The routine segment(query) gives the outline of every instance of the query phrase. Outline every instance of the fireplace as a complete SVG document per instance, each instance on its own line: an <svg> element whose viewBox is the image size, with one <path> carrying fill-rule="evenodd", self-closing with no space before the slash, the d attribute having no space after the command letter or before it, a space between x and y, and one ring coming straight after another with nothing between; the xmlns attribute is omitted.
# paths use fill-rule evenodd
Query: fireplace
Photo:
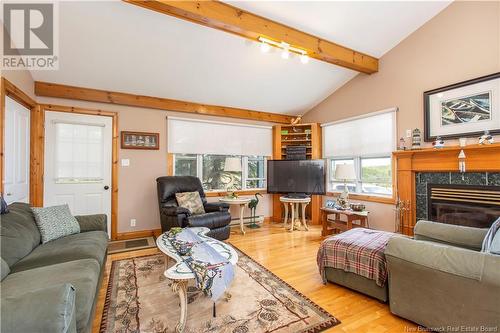
<svg viewBox="0 0 500 333"><path fill-rule="evenodd" d="M427 213L428 219L432 221L450 224L482 228L489 228L494 221L500 216L500 186L469 185L437 184L427 183Z"/></svg>

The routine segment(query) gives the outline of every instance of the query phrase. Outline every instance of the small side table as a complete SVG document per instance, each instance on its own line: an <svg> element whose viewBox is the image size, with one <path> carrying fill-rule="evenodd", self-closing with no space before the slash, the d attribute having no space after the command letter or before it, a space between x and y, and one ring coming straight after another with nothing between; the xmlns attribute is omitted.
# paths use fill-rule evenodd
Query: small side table
<svg viewBox="0 0 500 333"><path fill-rule="evenodd" d="M240 226L241 232L244 236L245 235L244 224L244 210L245 206L252 200L249 198L238 198L232 199L234 198L228 198L224 197L219 199L220 202L229 204L230 205L239 205L240 209Z"/></svg>
<svg viewBox="0 0 500 333"><path fill-rule="evenodd" d="M281 196L280 200L284 205L285 212L284 223L285 229L287 224L288 218L288 205L290 205L291 211L291 226L289 230L291 233L294 230L295 222L302 222L303 225L306 231L308 231L307 220L306 222L305 211L307 206L311 201L311 197L301 198L290 198L285 196ZM300 220L299 215L299 206L301 206L302 216L302 221Z"/></svg>
<svg viewBox="0 0 500 333"><path fill-rule="evenodd" d="M339 229L344 231L352 229L354 227L364 227L369 228L368 219L369 211L359 211L361 212L350 210L340 210L332 208L323 207L321 210L322 232L322 236L326 236L331 234L335 229ZM328 220L328 215L334 215L333 220ZM346 216L346 220L341 220L341 215ZM359 221L359 225L351 223L354 221ZM333 226L333 228L328 228L329 225Z"/></svg>

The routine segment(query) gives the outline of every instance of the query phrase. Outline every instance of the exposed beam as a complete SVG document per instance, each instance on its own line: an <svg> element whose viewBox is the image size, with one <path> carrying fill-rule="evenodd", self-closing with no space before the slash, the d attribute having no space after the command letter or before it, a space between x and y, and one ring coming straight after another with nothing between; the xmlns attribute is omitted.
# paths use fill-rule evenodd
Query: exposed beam
<svg viewBox="0 0 500 333"><path fill-rule="evenodd" d="M218 116L264 121L276 123L289 123L295 117L287 115L265 112L244 109L213 105L209 105L156 97L138 95L127 93L109 91L51 83L35 81L35 94L38 96L52 97L105 103L140 107L172 111Z"/></svg>
<svg viewBox="0 0 500 333"><path fill-rule="evenodd" d="M231 33L256 41L261 36L280 42L285 42L293 46L307 51L309 56L316 59L364 73L371 74L378 71L378 59L365 54L312 35L285 25L218 1L174 1L152 0L122 0L126 2L155 11L209 27Z"/></svg>

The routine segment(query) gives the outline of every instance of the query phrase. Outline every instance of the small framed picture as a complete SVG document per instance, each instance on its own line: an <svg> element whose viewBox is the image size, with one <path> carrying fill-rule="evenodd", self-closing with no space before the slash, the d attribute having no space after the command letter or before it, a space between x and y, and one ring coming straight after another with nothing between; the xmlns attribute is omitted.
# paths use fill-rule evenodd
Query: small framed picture
<svg viewBox="0 0 500 333"><path fill-rule="evenodd" d="M136 132L126 131L121 131L121 149L131 149L154 150L159 150L159 133Z"/></svg>
<svg viewBox="0 0 500 333"><path fill-rule="evenodd" d="M435 140L439 135L442 139L453 138L480 136L487 130L491 134L500 134L500 73L495 73L490 75L458 83L424 92L424 117L425 121L424 125L425 129L424 137L427 142Z"/></svg>

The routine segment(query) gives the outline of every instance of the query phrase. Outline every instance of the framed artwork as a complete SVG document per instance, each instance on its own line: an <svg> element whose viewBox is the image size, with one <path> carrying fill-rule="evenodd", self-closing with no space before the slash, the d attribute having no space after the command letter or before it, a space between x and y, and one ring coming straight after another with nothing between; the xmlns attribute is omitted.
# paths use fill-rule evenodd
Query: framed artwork
<svg viewBox="0 0 500 333"><path fill-rule="evenodd" d="M424 92L424 138L427 142L435 140L438 136L443 139L464 137L481 136L486 129L492 134L500 134L500 73L495 73L490 75L454 84L444 87Z"/></svg>
<svg viewBox="0 0 500 333"><path fill-rule="evenodd" d="M159 150L159 133L136 132L126 131L121 131L121 149L131 149L154 150Z"/></svg>

